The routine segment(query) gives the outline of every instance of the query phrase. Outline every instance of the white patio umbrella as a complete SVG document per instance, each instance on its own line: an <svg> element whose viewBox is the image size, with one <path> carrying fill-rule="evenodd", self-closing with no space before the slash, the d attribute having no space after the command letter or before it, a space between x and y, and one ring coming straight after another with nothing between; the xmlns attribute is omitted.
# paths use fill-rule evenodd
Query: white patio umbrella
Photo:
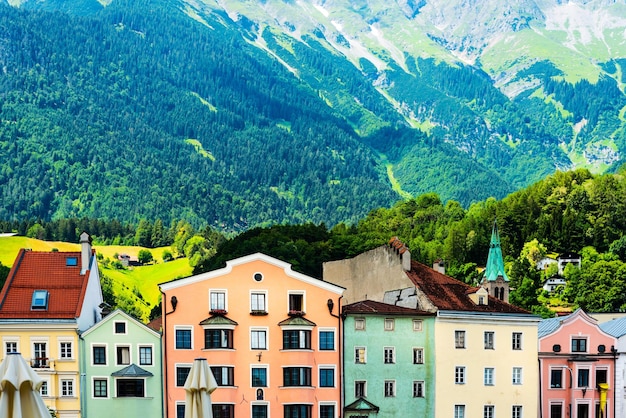
<svg viewBox="0 0 626 418"><path fill-rule="evenodd" d="M5 358L0 365L0 417L7 418L27 417L32 418L50 418L50 414L39 392L40 387L43 383L43 379L39 377L36 373L26 362L23 358L20 353L7 353Z"/></svg>
<svg viewBox="0 0 626 418"><path fill-rule="evenodd" d="M196 358L193 363L185 383L184 387L186 391L185 414L185 418L213 418L210 394L217 388L217 384L212 372L205 358Z"/></svg>

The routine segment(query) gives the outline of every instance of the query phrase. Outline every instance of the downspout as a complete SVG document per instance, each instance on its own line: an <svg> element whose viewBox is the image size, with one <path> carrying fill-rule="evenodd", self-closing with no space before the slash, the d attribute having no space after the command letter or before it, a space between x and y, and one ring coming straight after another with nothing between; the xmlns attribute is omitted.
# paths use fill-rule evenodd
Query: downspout
<svg viewBox="0 0 626 418"><path fill-rule="evenodd" d="M85 341L83 338L81 333L77 330L79 340L80 360L79 366L80 380L80 394L81 416L84 418L88 418L88 412L86 406L86 397L85 393L86 383L86 366Z"/></svg>
<svg viewBox="0 0 626 418"><path fill-rule="evenodd" d="M338 416L341 417L343 410L343 396L344 392L343 383L343 331L342 323L345 318L343 315L334 315L330 310L330 315L338 319L338 329L339 335L338 342L339 376L339 384L340 392L339 407ZM342 294L338 299L338 311L340 314L342 309L341 304L341 300L344 296Z"/></svg>
<svg viewBox="0 0 626 418"><path fill-rule="evenodd" d="M163 405L164 403L163 413L165 417L168 417L168 403L169 397L167 389L167 367L168 363L167 358L167 349L166 338L167 334L166 327L166 321L167 315L175 312L177 303L176 301L176 297L172 295L172 311L166 313L166 302L165 293L160 289L162 297L162 302L161 300L162 308L162 363L163 385Z"/></svg>
<svg viewBox="0 0 626 418"><path fill-rule="evenodd" d="M616 393L616 379L617 375L616 370L616 362L618 351L615 347L616 346L611 346L611 352L613 356L613 408L614 412L613 417L617 417L616 412L616 406L617 402Z"/></svg>

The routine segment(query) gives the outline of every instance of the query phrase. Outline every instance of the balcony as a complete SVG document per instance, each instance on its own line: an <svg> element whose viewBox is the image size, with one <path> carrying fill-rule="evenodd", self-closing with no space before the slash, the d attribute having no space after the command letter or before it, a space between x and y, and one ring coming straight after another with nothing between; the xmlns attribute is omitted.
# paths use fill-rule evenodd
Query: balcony
<svg viewBox="0 0 626 418"><path fill-rule="evenodd" d="M50 359L46 357L35 357L37 358L32 358L30 364L32 368L37 369L49 369L50 367Z"/></svg>

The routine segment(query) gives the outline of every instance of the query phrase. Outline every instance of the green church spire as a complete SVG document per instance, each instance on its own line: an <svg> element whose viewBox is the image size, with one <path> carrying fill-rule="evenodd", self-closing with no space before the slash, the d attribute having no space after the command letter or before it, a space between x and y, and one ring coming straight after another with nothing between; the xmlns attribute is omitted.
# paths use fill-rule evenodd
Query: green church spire
<svg viewBox="0 0 626 418"><path fill-rule="evenodd" d="M505 270L501 248L501 244L496 221L494 221L487 263L484 273L483 280L490 282L495 282L500 275L505 282L510 282Z"/></svg>

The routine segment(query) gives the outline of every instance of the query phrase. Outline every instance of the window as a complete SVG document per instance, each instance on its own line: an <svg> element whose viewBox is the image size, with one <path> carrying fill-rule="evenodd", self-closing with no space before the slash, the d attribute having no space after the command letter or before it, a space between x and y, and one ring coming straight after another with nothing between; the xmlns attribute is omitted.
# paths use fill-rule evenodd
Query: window
<svg viewBox="0 0 626 418"><path fill-rule="evenodd" d="M577 387L580 388L589 387L589 369L578 369Z"/></svg>
<svg viewBox="0 0 626 418"><path fill-rule="evenodd" d="M175 349L192 349L192 336L191 338L192 330L190 329L175 329Z"/></svg>
<svg viewBox="0 0 626 418"><path fill-rule="evenodd" d="M512 349L515 350L521 350L522 348L522 333L520 332L513 332L512 335Z"/></svg>
<svg viewBox="0 0 626 418"><path fill-rule="evenodd" d="M92 348L92 352L93 364L96 365L106 365L107 361L106 360L106 347L104 346L93 346Z"/></svg>
<svg viewBox="0 0 626 418"><path fill-rule="evenodd" d="M366 348L364 347L355 347L355 363L358 364L365 364L366 362Z"/></svg>
<svg viewBox="0 0 626 418"><path fill-rule="evenodd" d="M393 318L386 318L384 321L384 330L387 331L393 331L395 327L395 322Z"/></svg>
<svg viewBox="0 0 626 418"><path fill-rule="evenodd" d="M233 330L229 329L204 329L205 337L205 349L233 349Z"/></svg>
<svg viewBox="0 0 626 418"><path fill-rule="evenodd" d="M587 339L585 338L572 338L571 343L571 351L574 352L586 352L587 350L586 345L587 347Z"/></svg>
<svg viewBox="0 0 626 418"><path fill-rule="evenodd" d="M218 386L234 386L234 367L226 366L211 366L211 370L215 378L216 382Z"/></svg>
<svg viewBox="0 0 626 418"><path fill-rule="evenodd" d="M520 367L513 367L512 372L512 384L517 385L523 384L522 383L522 368Z"/></svg>
<svg viewBox="0 0 626 418"><path fill-rule="evenodd" d="M117 379L117 397L145 397L145 388L144 390L145 383L143 379Z"/></svg>
<svg viewBox="0 0 626 418"><path fill-rule="evenodd" d="M212 404L212 406L213 418L234 418L234 405L230 404Z"/></svg>
<svg viewBox="0 0 626 418"><path fill-rule="evenodd" d="M413 397L419 398L423 398L425 396L424 391L424 381L414 381L413 384Z"/></svg>
<svg viewBox="0 0 626 418"><path fill-rule="evenodd" d="M33 349L34 357L32 363L32 367L37 368L48 368L49 366L47 354L47 342L33 342Z"/></svg>
<svg viewBox="0 0 626 418"><path fill-rule="evenodd" d="M119 365L128 365L131 363L130 356L130 347L128 346L117 346L116 349L116 364Z"/></svg>
<svg viewBox="0 0 626 418"><path fill-rule="evenodd" d="M283 349L311 349L311 330L283 330Z"/></svg>
<svg viewBox="0 0 626 418"><path fill-rule="evenodd" d="M358 398L362 397L366 397L366 382L364 381L355 381L355 397Z"/></svg>
<svg viewBox="0 0 626 418"><path fill-rule="evenodd" d="M267 312L266 303L266 294L264 293L253 292L251 295L251 312L263 313Z"/></svg>
<svg viewBox="0 0 626 418"><path fill-rule="evenodd" d="M176 418L185 418L185 404L183 403L177 403L176 406Z"/></svg>
<svg viewBox="0 0 626 418"><path fill-rule="evenodd" d="M44 380L40 388L40 393L42 397L45 397L49 395L48 386L48 381L46 380Z"/></svg>
<svg viewBox="0 0 626 418"><path fill-rule="evenodd" d="M226 309L226 295L225 291L210 291L210 311L222 310L225 311Z"/></svg>
<svg viewBox="0 0 626 418"><path fill-rule="evenodd" d="M70 267L79 265L78 264L78 258L76 257L67 257L66 260L66 266Z"/></svg>
<svg viewBox="0 0 626 418"><path fill-rule="evenodd" d="M108 396L108 380L106 379L102 379L98 378L93 380L93 397L96 398L107 398Z"/></svg>
<svg viewBox="0 0 626 418"><path fill-rule="evenodd" d="M413 364L423 364L424 362L424 352L423 348L413 348Z"/></svg>
<svg viewBox="0 0 626 418"><path fill-rule="evenodd" d="M563 414L563 408L562 404L551 404L550 407L550 418L562 418Z"/></svg>
<svg viewBox="0 0 626 418"><path fill-rule="evenodd" d="M485 368L484 371L484 385L489 386L495 385L494 384L494 369L492 368Z"/></svg>
<svg viewBox="0 0 626 418"><path fill-rule="evenodd" d="M595 378L596 386L601 383L606 383L608 382L607 377L607 373L608 373L607 369L603 369L597 368L595 374L596 372Z"/></svg>
<svg viewBox="0 0 626 418"><path fill-rule="evenodd" d="M494 332L493 332L488 331L484 332L484 348L487 349L494 349Z"/></svg>
<svg viewBox="0 0 626 418"><path fill-rule="evenodd" d="M283 386L311 386L311 368L307 367L284 367L283 370Z"/></svg>
<svg viewBox="0 0 626 418"><path fill-rule="evenodd" d="M413 331L414 331L418 332L423 330L423 321L421 320L413 320Z"/></svg>
<svg viewBox="0 0 626 418"><path fill-rule="evenodd" d="M150 346L140 346L139 349L139 364L142 365L152 365L153 363L152 352L152 347Z"/></svg>
<svg viewBox="0 0 626 418"><path fill-rule="evenodd" d="M64 397L73 397L74 395L74 381L72 380L66 379L62 379L61 382L61 396Z"/></svg>
<svg viewBox="0 0 626 418"><path fill-rule="evenodd" d="M10 353L16 353L18 352L17 343L16 341L8 341L6 342L5 343L5 351L7 354Z"/></svg>
<svg viewBox="0 0 626 418"><path fill-rule="evenodd" d="M395 348L393 347L384 347L384 364L395 364Z"/></svg>
<svg viewBox="0 0 626 418"><path fill-rule="evenodd" d="M267 418L268 414L267 409L267 405L252 405L252 418Z"/></svg>
<svg viewBox="0 0 626 418"><path fill-rule="evenodd" d="M365 318L355 318L354 321L355 326L355 330L356 330L360 331L365 330Z"/></svg>
<svg viewBox="0 0 626 418"><path fill-rule="evenodd" d="M456 368L455 366L455 383L458 384L464 384L465 382L465 367L461 366L457 366Z"/></svg>
<svg viewBox="0 0 626 418"><path fill-rule="evenodd" d="M190 366L176 366L176 386L179 387L183 387L185 383L191 368Z"/></svg>
<svg viewBox="0 0 626 418"><path fill-rule="evenodd" d="M483 409L483 418L494 418L494 406L492 405L485 405Z"/></svg>
<svg viewBox="0 0 626 418"><path fill-rule="evenodd" d="M522 418L522 406L520 405L513 405L512 408L512 412L511 417L514 418Z"/></svg>
<svg viewBox="0 0 626 418"><path fill-rule="evenodd" d="M252 370L252 386L255 387L267 387L267 369L264 367L253 367Z"/></svg>
<svg viewBox="0 0 626 418"><path fill-rule="evenodd" d="M319 373L319 380L320 378L319 385L321 387L334 387L335 385L334 380L335 370L332 368L320 368Z"/></svg>
<svg viewBox="0 0 626 418"><path fill-rule="evenodd" d="M334 345L334 331L320 331L319 334L319 350L334 350L335 346Z"/></svg>
<svg viewBox="0 0 626 418"><path fill-rule="evenodd" d="M311 405L284 405L284 418L311 418L311 412L312 408Z"/></svg>
<svg viewBox="0 0 626 418"><path fill-rule="evenodd" d="M561 388L563 387L562 380L562 376L563 374L562 369L551 369L550 388Z"/></svg>
<svg viewBox="0 0 626 418"><path fill-rule="evenodd" d="M320 405L320 415L319 413L320 418L335 418L335 406L333 405Z"/></svg>
<svg viewBox="0 0 626 418"><path fill-rule="evenodd" d="M251 333L251 349L267 350L267 345L266 332L265 330L252 330Z"/></svg>
<svg viewBox="0 0 626 418"><path fill-rule="evenodd" d="M465 331L455 331L455 348L459 349L464 348L465 348Z"/></svg>
<svg viewBox="0 0 626 418"><path fill-rule="evenodd" d="M114 325L115 334L126 334L126 323L124 322L115 322Z"/></svg>
<svg viewBox="0 0 626 418"><path fill-rule="evenodd" d="M63 359L71 359L72 357L72 342L60 342L60 358Z"/></svg>
<svg viewBox="0 0 626 418"><path fill-rule="evenodd" d="M454 418L465 418L465 405L455 405L454 408Z"/></svg>
<svg viewBox="0 0 626 418"><path fill-rule="evenodd" d="M49 293L45 290L34 290L33 293L31 303L31 310L47 310L48 306Z"/></svg>
<svg viewBox="0 0 626 418"><path fill-rule="evenodd" d="M386 380L384 383L384 396L387 397L395 397L395 381L391 380Z"/></svg>
<svg viewBox="0 0 626 418"><path fill-rule="evenodd" d="M303 312L304 310L304 303L303 305L304 299L304 295L302 294L289 294L289 311L292 312Z"/></svg>

